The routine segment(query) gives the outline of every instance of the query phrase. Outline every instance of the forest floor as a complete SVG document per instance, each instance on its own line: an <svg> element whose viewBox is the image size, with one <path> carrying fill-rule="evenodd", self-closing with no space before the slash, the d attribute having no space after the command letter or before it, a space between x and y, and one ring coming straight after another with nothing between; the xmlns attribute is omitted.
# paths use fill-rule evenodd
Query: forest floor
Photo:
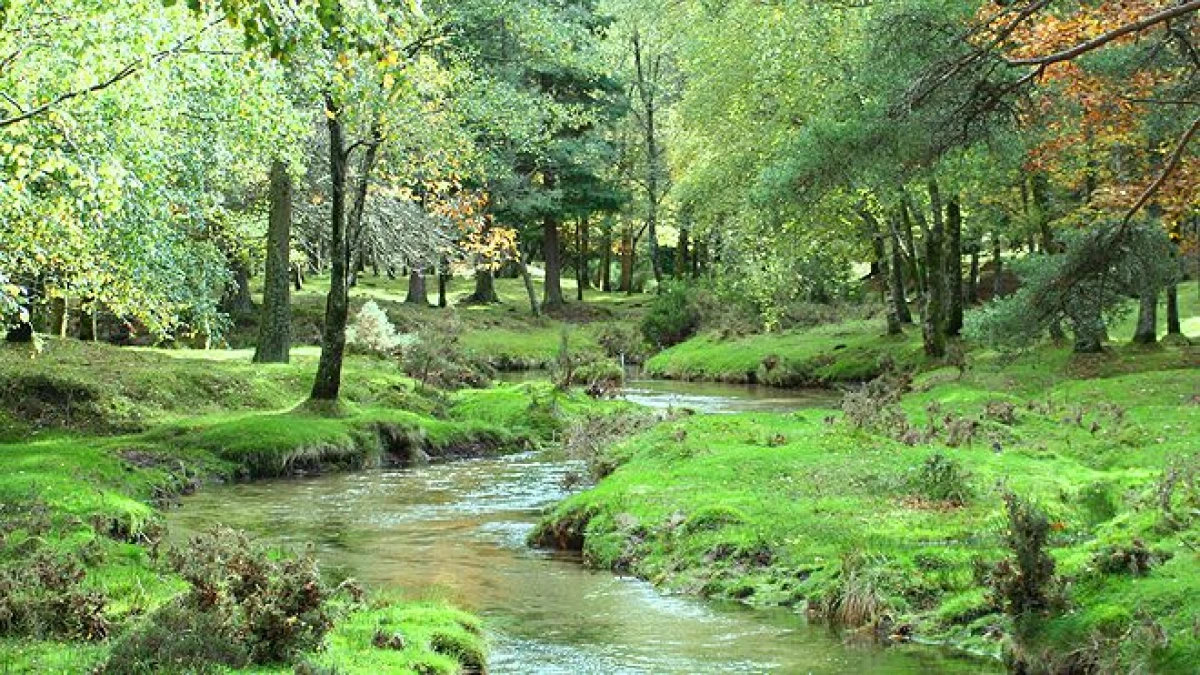
<svg viewBox="0 0 1200 675"><path fill-rule="evenodd" d="M290 365L250 365L248 352L133 349L50 339L38 355L16 345L0 348L0 545L0 626L23 628L46 639L0 639L0 672L86 672L103 663L127 630L151 620L154 612L188 587L157 553L162 534L161 509L173 506L179 497L211 481L266 477L392 462L402 464L520 450L546 442L573 417L598 406L585 397L555 394L548 385L512 385L450 393L420 387L393 363L367 356L347 359L343 405L334 416L302 407L315 366L315 350L297 349ZM342 672L458 672L461 663L480 663L485 648L475 619L439 601L395 601L382 595L363 604L345 604L336 610L338 621L322 652L297 658ZM405 635L403 650L371 643L381 625ZM55 604L92 593L103 600L100 604L70 608ZM28 572L48 560L62 561L34 584ZM73 617L66 625L54 626L46 612ZM46 578L51 572L81 575L64 583Z"/></svg>

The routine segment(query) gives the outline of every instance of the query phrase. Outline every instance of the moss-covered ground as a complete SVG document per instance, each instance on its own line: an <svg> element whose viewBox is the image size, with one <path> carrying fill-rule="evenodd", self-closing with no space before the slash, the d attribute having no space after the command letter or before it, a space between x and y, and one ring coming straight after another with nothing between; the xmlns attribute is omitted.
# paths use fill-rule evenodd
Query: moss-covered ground
<svg viewBox="0 0 1200 675"><path fill-rule="evenodd" d="M755 382L777 386L824 386L865 381L878 376L888 363L909 367L921 365L923 361L919 327L910 325L903 336L889 337L882 335L882 319L866 321L847 321L804 328L729 338L710 331L659 353L646 362L645 371L649 376L673 379L736 382ZM1196 282L1187 282L1178 288L1183 333L1200 340L1200 296ZM1130 311L1110 329L1110 336L1116 343L1127 342L1133 334L1135 316L1130 303ZM1164 298L1159 311L1160 326L1166 311Z"/></svg>
<svg viewBox="0 0 1200 675"><path fill-rule="evenodd" d="M1145 349L1114 347L1109 353L1085 358L1051 346L1020 356L971 352L967 370L926 366L897 405L867 431L852 423L841 410L683 417L627 440L608 451L619 467L594 488L567 500L545 519L534 538L540 544L581 548L588 565L628 572L678 590L763 604L796 606L837 624L874 629L878 636L942 641L979 652L1018 659L1034 672L1084 667L1099 672L1192 672L1200 661L1198 528L1200 446L1200 349L1174 346ZM1049 551L1058 565L1051 594L1062 599L1053 608L1014 622L986 580L997 562L1011 557L1004 496L1011 492L1035 504L1050 517ZM728 350L704 337L665 353L650 363L657 370L677 357L707 353L704 375L718 377L751 367L760 336ZM794 339L795 353L814 354L838 340L870 349L893 349L892 342L872 345L857 326L826 328L770 344L772 352ZM885 409L886 403L868 400L866 408Z"/></svg>
<svg viewBox="0 0 1200 675"><path fill-rule="evenodd" d="M215 479L232 480L370 465L386 461L408 463L524 449L551 439L576 414L591 406L584 396L556 393L546 384L501 385L487 390L448 393L420 387L389 360L352 356L346 363L343 404L332 414L303 406L315 367L316 350L296 349L291 365L250 365L248 352L129 349L64 340L48 340L39 354L17 345L0 348L0 524L0 566L20 578L20 567L47 556L83 562L82 587L103 593L107 637L77 633L75 642L56 642L52 634L3 638L0 642L0 672L86 672L105 660L111 644L122 632L187 587L155 556L162 512L176 497ZM342 672L456 672L460 665L480 664L484 647L476 620L440 603L377 602L345 615L310 662ZM372 644L376 631L394 630L404 636L403 647ZM21 523L34 517L45 525L35 530ZM0 635L8 624L0 601Z"/></svg>

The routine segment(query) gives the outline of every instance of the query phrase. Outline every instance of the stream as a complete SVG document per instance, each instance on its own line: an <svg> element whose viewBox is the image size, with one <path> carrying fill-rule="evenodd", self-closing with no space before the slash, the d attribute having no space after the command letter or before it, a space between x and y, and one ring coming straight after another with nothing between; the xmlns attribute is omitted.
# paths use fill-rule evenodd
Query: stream
<svg viewBox="0 0 1200 675"><path fill-rule="evenodd" d="M791 611L755 609L664 594L645 582L582 568L577 555L528 549L524 541L541 514L567 495L564 477L583 470L582 463L547 459L538 452L398 470L381 470L210 487L185 500L184 507L167 515L175 538L220 524L245 529L273 543L298 548L311 544L323 566L373 586L395 588L414 598L443 597L483 617L489 629L491 673L601 674L618 673L963 673L1002 672L998 664L959 658L935 648L912 646L884 648L851 642ZM627 388L628 399L654 407L684 406L706 413L799 409L832 402L828 392L795 392L735 385L632 381Z"/></svg>

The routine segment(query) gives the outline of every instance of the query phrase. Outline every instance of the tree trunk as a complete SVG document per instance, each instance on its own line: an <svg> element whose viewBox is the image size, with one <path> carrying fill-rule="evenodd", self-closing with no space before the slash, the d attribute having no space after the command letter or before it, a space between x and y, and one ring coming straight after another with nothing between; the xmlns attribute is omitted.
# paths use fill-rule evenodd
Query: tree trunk
<svg viewBox="0 0 1200 675"><path fill-rule="evenodd" d="M975 241L972 245L970 252L970 259L968 280L966 294L966 299L969 304L973 305L978 303L979 299L978 289L980 269L980 258L979 243Z"/></svg>
<svg viewBox="0 0 1200 675"><path fill-rule="evenodd" d="M539 317L541 314L537 297L536 289L526 263L525 262L525 256L521 256L518 262L519 272L524 284L530 304L531 312L534 317Z"/></svg>
<svg viewBox="0 0 1200 675"><path fill-rule="evenodd" d="M442 257L439 262L437 273L438 273L438 307L443 309L448 307L448 289L451 276L450 262L446 257Z"/></svg>
<svg viewBox="0 0 1200 675"><path fill-rule="evenodd" d="M288 363L291 337L291 324L289 264L292 211L292 183L285 164L277 159L272 166L270 176L270 204L264 282L264 291L259 330L259 335L253 360L257 363Z"/></svg>
<svg viewBox="0 0 1200 675"><path fill-rule="evenodd" d="M412 304L424 307L428 306L428 302L425 272L418 268L413 268L410 275L407 294L405 300L405 304Z"/></svg>
<svg viewBox="0 0 1200 675"><path fill-rule="evenodd" d="M894 309L898 319L903 324L912 324L913 321L905 290L905 255L902 249L896 225L899 218L893 218L890 228L891 234L890 238L891 248L890 281L890 292Z"/></svg>
<svg viewBox="0 0 1200 675"><path fill-rule="evenodd" d="M587 256L585 232L587 228L587 218L580 217L576 224L576 264L577 300L581 302L584 300L584 291L588 284Z"/></svg>
<svg viewBox="0 0 1200 675"><path fill-rule="evenodd" d="M619 285L618 290L632 295L633 289L634 251L633 235L631 231L626 231L622 233L620 244L620 268Z"/></svg>
<svg viewBox="0 0 1200 675"><path fill-rule="evenodd" d="M346 219L347 157L339 108L327 93L325 101L329 143L331 183L330 289L327 298L322 337L322 347L311 398L320 401L336 401L339 397L346 338L346 327L349 310L349 294L348 275L350 263L348 227L357 229L360 225L367 192L369 176L381 138L377 126L373 131L372 142L365 147L365 155L350 223Z"/></svg>
<svg viewBox="0 0 1200 675"><path fill-rule="evenodd" d="M906 248L910 252L909 267L909 272L917 297L918 307L924 307L927 291L927 260L923 261L921 255L916 247L913 232L913 219L916 219L923 233L928 232L928 226L922 214L911 201L906 193L901 205L901 217L902 227L901 231L905 239Z"/></svg>
<svg viewBox="0 0 1200 675"><path fill-rule="evenodd" d="M249 281L249 270L245 261L239 258L230 260L230 266L233 273L233 279L231 285L227 288L220 304L223 312L236 319L252 316L255 312Z"/></svg>
<svg viewBox="0 0 1200 675"><path fill-rule="evenodd" d="M605 225L603 232L600 266L599 272L600 276L599 281L600 290L607 293L612 291L611 278L612 250L612 230L611 223Z"/></svg>
<svg viewBox="0 0 1200 675"><path fill-rule="evenodd" d="M298 263L291 266L291 273L294 290L298 292L303 290L304 277L302 265Z"/></svg>
<svg viewBox="0 0 1200 675"><path fill-rule="evenodd" d="M956 194L947 205L947 231L945 271L945 281L948 300L945 332L947 336L956 337L960 335L963 325L963 279L961 262L962 254L961 238L962 226L961 207Z"/></svg>
<svg viewBox="0 0 1200 675"><path fill-rule="evenodd" d="M940 273L944 270L943 259L943 244L944 222L941 207L940 193L936 181L930 181L928 186L933 224L923 233L925 241L926 288L923 318L923 339L925 353L931 357L940 358L945 356L945 284Z"/></svg>
<svg viewBox="0 0 1200 675"><path fill-rule="evenodd" d="M80 340L85 341L96 341L98 329L97 322L97 311L96 302L90 298L85 298L80 302L79 313L79 324L78 335Z"/></svg>
<svg viewBox="0 0 1200 675"><path fill-rule="evenodd" d="M641 35L635 30L632 37L633 52L638 96L643 108L641 118L643 127L646 157L645 189L647 202L646 222L648 239L648 248L653 276L656 283L656 292L661 292L662 276L657 235L657 220L659 201L659 156L656 115L657 111L656 89L657 81L657 69L654 63L647 63L643 57Z"/></svg>
<svg viewBox="0 0 1200 675"><path fill-rule="evenodd" d="M56 297L51 299L50 304L50 315L48 329L49 334L64 339L67 335L69 314L68 309L69 303L67 297Z"/></svg>
<svg viewBox="0 0 1200 675"><path fill-rule="evenodd" d="M552 311L562 308L565 302L561 286L561 276L562 262L558 220L552 215L546 215L543 220L543 250L545 262L545 273L543 303L543 310ZM547 190L553 190L556 183L554 175L547 172L545 184Z"/></svg>
<svg viewBox="0 0 1200 675"><path fill-rule="evenodd" d="M475 274L475 291L467 298L467 302L473 304L496 304L500 302L495 288L494 276L490 268L481 269L477 268Z"/></svg>
<svg viewBox="0 0 1200 675"><path fill-rule="evenodd" d="M886 248L884 234L877 218L864 205L858 205L857 210L871 238L875 260L873 262L875 273L874 281L878 284L885 303L888 335L898 335L902 333L902 328L897 307L897 300L894 296L888 299L892 276L890 272L888 254Z"/></svg>
<svg viewBox="0 0 1200 675"><path fill-rule="evenodd" d="M676 251L675 274L675 279L682 279L687 274L689 265L689 229L686 225L680 227L677 247Z"/></svg>
<svg viewBox="0 0 1200 675"><path fill-rule="evenodd" d="M1166 289L1167 335L1182 335L1178 298L1178 288L1176 284L1169 284Z"/></svg>
<svg viewBox="0 0 1200 675"><path fill-rule="evenodd" d="M1133 343L1138 344L1148 345L1157 343L1157 309L1158 295L1157 291L1143 290L1140 294L1140 300L1139 309Z"/></svg>
<svg viewBox="0 0 1200 675"><path fill-rule="evenodd" d="M1102 321L1091 321L1074 324L1073 329L1075 338L1074 345L1074 352L1082 354L1099 353L1103 351L1103 341L1106 330Z"/></svg>
<svg viewBox="0 0 1200 675"><path fill-rule="evenodd" d="M1002 241L998 232L993 232L992 241L993 281L993 287L992 292L993 300L1002 297L1004 288L1003 279Z"/></svg>

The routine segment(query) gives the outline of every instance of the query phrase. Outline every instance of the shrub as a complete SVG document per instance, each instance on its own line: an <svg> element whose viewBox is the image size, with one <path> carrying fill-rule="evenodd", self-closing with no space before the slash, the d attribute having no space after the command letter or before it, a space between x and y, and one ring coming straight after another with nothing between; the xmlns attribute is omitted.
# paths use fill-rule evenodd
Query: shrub
<svg viewBox="0 0 1200 675"><path fill-rule="evenodd" d="M102 592L84 588L82 583L87 572L77 554L58 554L43 549L37 543L35 550L12 560L0 567L0 635L18 635L45 638L55 637L71 639L98 640L107 636L110 626L104 613L109 599Z"/></svg>
<svg viewBox="0 0 1200 675"><path fill-rule="evenodd" d="M428 384L440 389L454 390L466 387L481 388L488 386L494 374L492 368L482 360L474 357L463 348L458 338L459 332L454 326L444 326L440 328L431 328L420 332L404 350L402 365L406 374L418 380L423 388Z"/></svg>
<svg viewBox="0 0 1200 675"><path fill-rule="evenodd" d="M973 494L969 484L970 475L962 467L961 463L941 453L934 453L928 457L910 479L910 489L916 494L924 498L957 506L965 505L971 498Z"/></svg>
<svg viewBox="0 0 1200 675"><path fill-rule="evenodd" d="M0 504L0 635L91 640L103 639L110 628L105 613L109 599L103 592L83 587L87 559L95 561L103 552L94 542L68 554L56 551L50 543L53 536L49 510L43 502L31 500L24 504L8 503Z"/></svg>
<svg viewBox="0 0 1200 675"><path fill-rule="evenodd" d="M191 672L211 667L214 663L232 667L288 661L300 654L318 648L333 622L329 602L337 592L324 583L311 556L275 558L240 532L220 528L193 539L187 547L168 552L169 565L192 586L189 591L123 638L114 649L107 667L110 672Z"/></svg>
<svg viewBox="0 0 1200 675"><path fill-rule="evenodd" d="M687 287L679 284L665 285L651 305L641 324L641 332L648 342L659 348L665 348L682 342L696 333L700 323L700 313L694 300L692 291Z"/></svg>
<svg viewBox="0 0 1200 675"><path fill-rule="evenodd" d="M250 654L224 617L214 613L201 611L176 600L162 607L121 637L115 644L103 672L127 674L178 673L204 673L217 672L226 668L244 668L250 664Z"/></svg>
<svg viewBox="0 0 1200 675"><path fill-rule="evenodd" d="M644 361L648 351L645 338L638 328L629 325L617 323L610 323L602 326L597 335L596 339L607 355L615 359L624 359L626 363L640 363Z"/></svg>
<svg viewBox="0 0 1200 675"><path fill-rule="evenodd" d="M414 336L397 333L386 312L375 301L368 301L363 306L347 329L347 344L358 351L387 356L395 353L414 341Z"/></svg>
<svg viewBox="0 0 1200 675"><path fill-rule="evenodd" d="M1007 493L1004 498L1008 519L1008 530L1004 539L1012 557L995 565L988 576L994 602L1003 607L1010 616L1019 617L1051 608L1053 587L1055 580L1055 562L1046 549L1051 524L1045 513L1029 502L1012 493Z"/></svg>

